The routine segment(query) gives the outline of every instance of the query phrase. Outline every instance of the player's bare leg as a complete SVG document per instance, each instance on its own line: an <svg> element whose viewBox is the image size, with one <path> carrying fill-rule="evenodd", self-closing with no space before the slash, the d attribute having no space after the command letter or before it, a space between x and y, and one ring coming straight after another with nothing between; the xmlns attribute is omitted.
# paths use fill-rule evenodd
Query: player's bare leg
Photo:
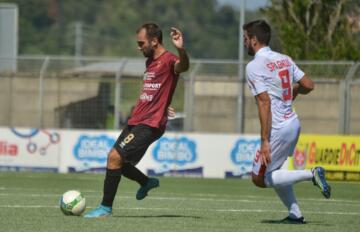
<svg viewBox="0 0 360 232"><path fill-rule="evenodd" d="M99 206L83 216L86 218L98 218L111 216L112 212L112 207L115 197L119 183L120 183L122 172L123 161L120 154L114 148L109 152L108 156L106 173L104 182L103 193L103 198L102 202Z"/></svg>

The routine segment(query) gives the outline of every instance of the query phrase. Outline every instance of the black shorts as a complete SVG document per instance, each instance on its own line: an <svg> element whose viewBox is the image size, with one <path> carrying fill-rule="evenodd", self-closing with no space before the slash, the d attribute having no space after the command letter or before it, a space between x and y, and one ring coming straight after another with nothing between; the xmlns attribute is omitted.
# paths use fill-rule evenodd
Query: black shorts
<svg viewBox="0 0 360 232"><path fill-rule="evenodd" d="M128 125L123 129L114 146L113 146L118 152L121 156L123 158L124 162L128 162L135 165L141 160L149 146L163 135L164 131L160 130L161 129L151 127L146 125L141 124L133 126Z"/></svg>

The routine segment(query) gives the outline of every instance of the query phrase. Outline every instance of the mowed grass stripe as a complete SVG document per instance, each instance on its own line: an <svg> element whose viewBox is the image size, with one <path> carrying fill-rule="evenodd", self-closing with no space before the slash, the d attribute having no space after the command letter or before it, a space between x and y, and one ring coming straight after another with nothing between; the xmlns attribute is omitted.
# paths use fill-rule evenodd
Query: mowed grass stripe
<svg viewBox="0 0 360 232"><path fill-rule="evenodd" d="M147 200L174 201L199 201L222 202L228 202L251 203L259 203L272 204L277 203L278 198L262 199L251 198L249 199L231 199L211 198L207 198L201 197L203 198L189 197L165 197L151 196L147 198ZM349 204L352 206L360 206L360 201L339 200L329 199L313 199L301 198L300 201L310 204L319 205L327 205L335 203L336 204ZM32 194L20 193L0 193L0 198L5 198L9 197L14 198L20 197L21 198L26 198L30 197L32 198L36 197L43 198L43 197L50 198L60 198L60 195L52 193L50 194L36 194L30 193ZM125 196L127 195L120 195L115 198L119 199L134 199L133 193L132 195ZM86 195L85 194L85 198L90 198L99 199L101 195L88 195L90 194Z"/></svg>
<svg viewBox="0 0 360 232"><path fill-rule="evenodd" d="M245 196L240 199L225 199L220 197L223 197L219 194L217 198L209 197L191 197L187 196L177 197L171 197L151 196L146 199L148 200L181 201L199 201L222 202L228 202L251 203L261 203L270 204L279 203L275 200L279 200L278 198L274 197L269 198L265 199L261 198L247 197ZM360 206L360 201L345 200L337 199L325 199L303 198L297 199L303 203L318 205L341 204L349 204L352 206ZM24 193L0 193L0 198L18 198L16 197L25 198L32 197L32 198L36 197L43 198L41 197L52 198L60 198L60 195L55 193L43 194L36 194L32 193L28 194ZM130 195L120 195L115 198L119 199L134 199L134 193ZM85 198L90 198L99 199L101 196L99 192L99 195L94 195L84 194ZM156 195L162 195L157 193L156 193Z"/></svg>
<svg viewBox="0 0 360 232"><path fill-rule="evenodd" d="M202 211L211 212L217 212L222 213L220 212L237 213L280 213L278 212L285 213L288 211L284 210L278 210L256 209L210 209L188 208L176 208L150 207L113 207L114 210L125 210L148 211L191 211L204 212ZM308 211L306 210L302 212L306 214L333 215L348 215L353 216L360 215L360 212L344 212L330 211L324 212L312 211ZM12 209L21 208L60 208L56 205L0 205L0 208L14 208ZM91 209L97 206L87 206L87 209Z"/></svg>
<svg viewBox="0 0 360 232"><path fill-rule="evenodd" d="M124 178L119 188L114 207L113 217L105 220L87 220L81 217L72 217L64 216L60 211L58 202L61 194L70 189L78 189L82 191L87 199L87 211L98 205L101 200L104 175L82 174L72 174L0 173L0 231L31 231L44 232L75 231L82 232L115 231L180 232L186 231L209 232L231 232L235 231L258 232L267 232L271 231L284 232L292 231L301 232L313 231L322 232L357 231L360 226L359 216L360 212L360 184L345 182L331 182L333 189L333 199L325 200L318 189L310 183L301 183L294 186L300 206L308 224L303 226L276 224L276 221L286 217L287 211L272 189L258 189L248 180L232 180L184 178L160 178L160 188L150 192L149 197L142 201L136 201L135 194L138 188L137 183L131 182Z"/></svg>

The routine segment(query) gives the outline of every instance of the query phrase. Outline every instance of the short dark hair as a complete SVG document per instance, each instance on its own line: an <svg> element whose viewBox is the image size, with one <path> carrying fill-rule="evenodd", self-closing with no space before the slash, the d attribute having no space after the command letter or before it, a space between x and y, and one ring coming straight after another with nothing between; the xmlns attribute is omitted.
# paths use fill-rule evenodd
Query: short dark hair
<svg viewBox="0 0 360 232"><path fill-rule="evenodd" d="M262 20L257 20L244 24L243 26L243 30L247 31L249 37L251 38L254 36L256 37L258 41L262 44L269 45L269 44L271 37L271 29L269 25L266 21Z"/></svg>
<svg viewBox="0 0 360 232"><path fill-rule="evenodd" d="M161 45L162 43L162 32L159 26L155 23L146 23L141 26L141 27L137 29L137 33L139 33L140 30L144 28L146 31L146 36L148 39L157 38L158 41Z"/></svg>

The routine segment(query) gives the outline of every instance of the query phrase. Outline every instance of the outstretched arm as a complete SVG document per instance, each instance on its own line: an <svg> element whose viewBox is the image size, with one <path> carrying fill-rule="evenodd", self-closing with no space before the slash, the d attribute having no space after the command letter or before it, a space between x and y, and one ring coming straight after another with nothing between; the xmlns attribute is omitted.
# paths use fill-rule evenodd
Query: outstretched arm
<svg viewBox="0 0 360 232"><path fill-rule="evenodd" d="M189 68L189 59L185 49L184 46L183 36L180 30L172 26L170 35L173 43L175 47L178 51L179 57L179 62L178 60L175 64L175 73L179 74L188 70Z"/></svg>

